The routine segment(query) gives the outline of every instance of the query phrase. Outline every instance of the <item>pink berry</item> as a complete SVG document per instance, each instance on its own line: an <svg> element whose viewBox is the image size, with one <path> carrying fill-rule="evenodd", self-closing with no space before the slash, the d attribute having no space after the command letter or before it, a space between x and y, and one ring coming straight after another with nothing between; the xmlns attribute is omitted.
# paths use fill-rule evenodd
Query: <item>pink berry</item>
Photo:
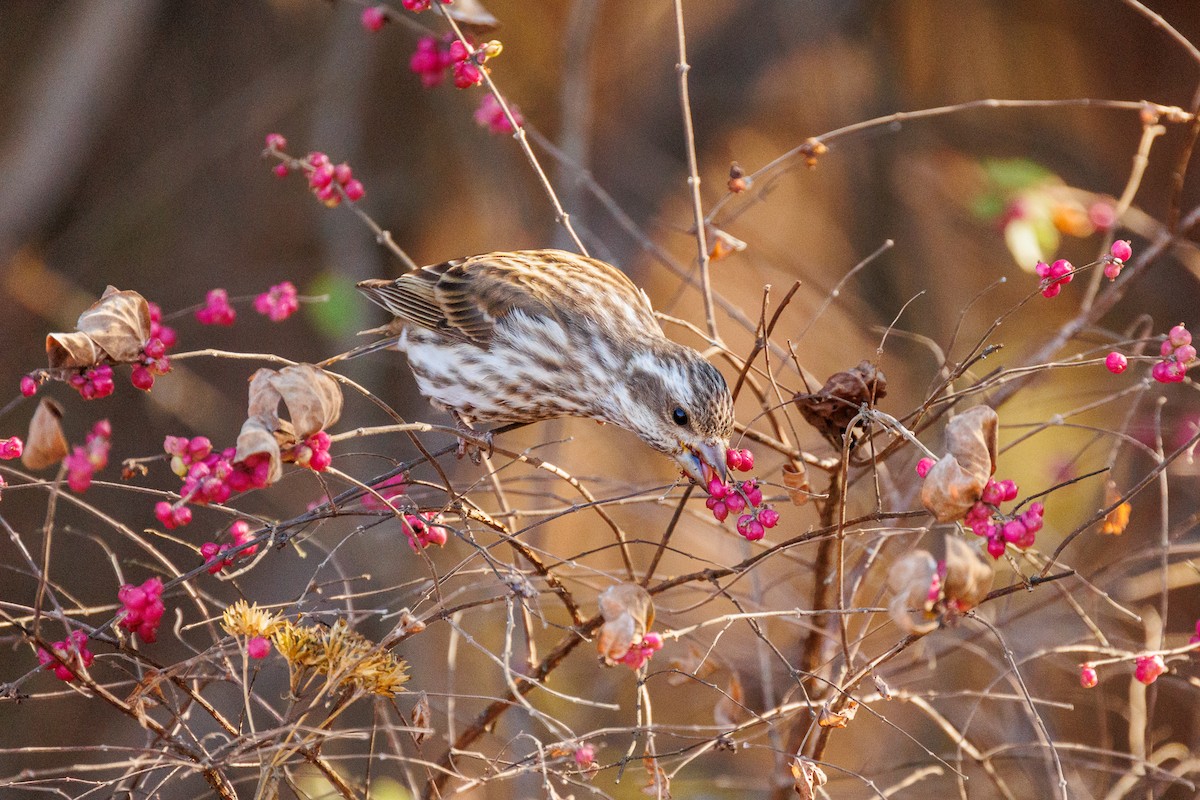
<svg viewBox="0 0 1200 800"><path fill-rule="evenodd" d="M268 133L265 138L265 144L268 149L281 150L285 149L287 145L287 141L285 137L278 133Z"/></svg>
<svg viewBox="0 0 1200 800"><path fill-rule="evenodd" d="M431 4L431 0L400 0L404 8L412 12L418 13L429 8Z"/></svg>
<svg viewBox="0 0 1200 800"><path fill-rule="evenodd" d="M454 83L457 88L463 89L478 85L483 82L483 76L482 72L478 66L468 61L461 61L454 64L453 70L454 78Z"/></svg>
<svg viewBox="0 0 1200 800"><path fill-rule="evenodd" d="M1004 524L1002 531L1002 535L1005 541L1011 543L1015 544L1023 540L1027 535L1027 530L1024 524L1018 520L1012 520Z"/></svg>
<svg viewBox="0 0 1200 800"><path fill-rule="evenodd" d="M270 642L267 638L260 636L249 639L246 645L246 652L248 657L252 659L261 659L266 657L270 652Z"/></svg>
<svg viewBox="0 0 1200 800"><path fill-rule="evenodd" d="M1183 323L1181 323L1171 328L1168 334L1168 338L1173 347L1178 347L1191 344L1192 336Z"/></svg>
<svg viewBox="0 0 1200 800"><path fill-rule="evenodd" d="M1035 272L1039 277L1044 279L1050 276L1050 266L1044 262L1039 261L1035 266Z"/></svg>
<svg viewBox="0 0 1200 800"><path fill-rule="evenodd" d="M1115 280L1120 274L1122 267L1121 263L1113 261L1105 264L1103 270L1103 274L1110 280Z"/></svg>
<svg viewBox="0 0 1200 800"><path fill-rule="evenodd" d="M1190 364L1197 356L1196 348L1191 343L1176 347L1173 354L1179 364L1186 365Z"/></svg>
<svg viewBox="0 0 1200 800"><path fill-rule="evenodd" d="M729 488L718 478L714 477L709 483L708 488L708 492L711 497L719 500L723 498L728 494Z"/></svg>
<svg viewBox="0 0 1200 800"><path fill-rule="evenodd" d="M933 458L926 457L919 460L916 466L916 471L920 478L924 478L936 462Z"/></svg>
<svg viewBox="0 0 1200 800"><path fill-rule="evenodd" d="M290 169L288 165L284 163L279 163L274 166L272 170L275 175L280 178L285 178L290 174Z"/></svg>
<svg viewBox="0 0 1200 800"><path fill-rule="evenodd" d="M351 202L355 202L361 199L365 194L365 190L362 183L356 179L350 179L344 185L343 190L347 199Z"/></svg>
<svg viewBox="0 0 1200 800"><path fill-rule="evenodd" d="M758 519L764 528L770 529L776 526L779 522L780 516L773 508L767 506L759 510Z"/></svg>
<svg viewBox="0 0 1200 800"><path fill-rule="evenodd" d="M736 449L731 448L726 451L726 464L729 470L740 470L741 466L741 451Z"/></svg>
<svg viewBox="0 0 1200 800"><path fill-rule="evenodd" d="M1128 360L1126 356L1119 352L1113 351L1108 354L1105 360L1105 366L1112 374L1121 374L1128 368Z"/></svg>
<svg viewBox="0 0 1200 800"><path fill-rule="evenodd" d="M448 55L452 62L461 62L468 58L471 52L469 48L460 40L456 39L449 44Z"/></svg>
<svg viewBox="0 0 1200 800"><path fill-rule="evenodd" d="M1167 671L1166 665L1162 656L1157 654L1138 657L1135 664L1135 678L1143 684L1148 685L1156 681L1158 677Z"/></svg>
<svg viewBox="0 0 1200 800"><path fill-rule="evenodd" d="M999 482L999 486L1002 492L1002 498L1005 503L1016 498L1019 491L1017 484L1009 478Z"/></svg>
<svg viewBox="0 0 1200 800"><path fill-rule="evenodd" d="M364 28L370 32L377 32L383 28L387 21L386 8L382 6L369 6L363 10L361 17L361 23Z"/></svg>
<svg viewBox="0 0 1200 800"><path fill-rule="evenodd" d="M1169 383L1173 380L1167 373L1168 362L1156 362L1151 370L1151 375L1154 380L1161 383Z"/></svg>
<svg viewBox="0 0 1200 800"><path fill-rule="evenodd" d="M716 500L710 508L717 521L722 522L727 518L730 509L726 503Z"/></svg>
<svg viewBox="0 0 1200 800"><path fill-rule="evenodd" d="M587 767L593 764L595 760L595 748L590 744L585 744L578 747L575 751L573 756L577 765L581 767Z"/></svg>
<svg viewBox="0 0 1200 800"><path fill-rule="evenodd" d="M1094 688L1098 683L1098 675L1094 667L1090 664L1083 664L1080 668L1080 683L1085 688Z"/></svg>
<svg viewBox="0 0 1200 800"><path fill-rule="evenodd" d="M37 391L38 386L34 378L28 375L24 375L20 381L20 391L23 396L28 397L32 397Z"/></svg>
<svg viewBox="0 0 1200 800"><path fill-rule="evenodd" d="M315 189L323 189L330 186L334 179L334 169L331 164L326 163L316 167L309 176L309 185Z"/></svg>
<svg viewBox="0 0 1200 800"><path fill-rule="evenodd" d="M1132 255L1131 241L1127 240L1116 240L1111 244L1110 253L1112 257L1122 262L1127 261Z"/></svg>
<svg viewBox="0 0 1200 800"><path fill-rule="evenodd" d="M144 391L149 391L152 387L155 381L155 376L144 365L138 365L133 368L131 375L131 382L133 386Z"/></svg>
<svg viewBox="0 0 1200 800"><path fill-rule="evenodd" d="M1042 290L1043 297L1048 298L1056 297L1061 291L1061 283L1053 283Z"/></svg>
<svg viewBox="0 0 1200 800"><path fill-rule="evenodd" d="M1050 267L1049 273L1051 278L1061 279L1061 283L1069 283L1073 278L1073 266L1067 259L1057 259Z"/></svg>
<svg viewBox="0 0 1200 800"><path fill-rule="evenodd" d="M990 478L982 492L980 500L987 505L998 506L1003 500L1004 492L998 482Z"/></svg>
<svg viewBox="0 0 1200 800"><path fill-rule="evenodd" d="M741 462L740 471L748 472L754 469L754 457L752 452L748 449L742 449L740 452L740 460Z"/></svg>
<svg viewBox="0 0 1200 800"><path fill-rule="evenodd" d="M734 513L739 513L746 508L746 500L739 493L733 492L723 499L729 510Z"/></svg>
<svg viewBox="0 0 1200 800"><path fill-rule="evenodd" d="M993 558L998 559L1005 553L1005 544L1004 539L1000 536L990 536L987 545L987 551Z"/></svg>

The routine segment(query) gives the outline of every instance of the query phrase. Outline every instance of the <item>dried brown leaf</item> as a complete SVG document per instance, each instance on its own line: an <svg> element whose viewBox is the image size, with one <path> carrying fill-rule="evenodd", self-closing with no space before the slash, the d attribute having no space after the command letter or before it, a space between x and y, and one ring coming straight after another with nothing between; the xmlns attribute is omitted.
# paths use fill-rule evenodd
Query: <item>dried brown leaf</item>
<svg viewBox="0 0 1200 800"><path fill-rule="evenodd" d="M49 367L53 368L75 368L91 366L100 362L104 355L102 350L87 334L80 332L52 333L47 335L45 345Z"/></svg>
<svg viewBox="0 0 1200 800"><path fill-rule="evenodd" d="M835 711L827 704L823 706L819 714L818 723L820 727L831 728L846 728L855 716L859 705L857 701L849 700L844 707Z"/></svg>
<svg viewBox="0 0 1200 800"><path fill-rule="evenodd" d="M298 364L275 371L263 368L255 372L250 381L248 416L261 416L265 422L273 418L278 420L278 404L283 400L297 440L301 440L334 424L340 416L343 397L338 383L320 368L306 364ZM273 429L280 428L277 423Z"/></svg>
<svg viewBox="0 0 1200 800"><path fill-rule="evenodd" d="M276 418L268 418L261 415L255 415L249 417L243 424L236 441L235 462L243 461L253 455L266 453L270 460L270 469L267 481L272 484L279 480L282 474L280 445L276 437L272 421L277 425L280 421Z"/></svg>
<svg viewBox="0 0 1200 800"><path fill-rule="evenodd" d="M79 316L76 329L86 334L114 361L125 363L137 360L150 334L151 325L149 307L145 298L136 291L129 290L121 291L110 285L99 300Z"/></svg>
<svg viewBox="0 0 1200 800"><path fill-rule="evenodd" d="M984 599L991 588L994 575L994 569L991 563L980 553L957 536L946 536L945 576L942 581L942 592L945 604L952 611L962 613L974 608Z"/></svg>
<svg viewBox="0 0 1200 800"><path fill-rule="evenodd" d="M796 754L791 763L791 769L797 794L801 800L814 800L817 796L815 789L825 785L828 779L820 766L806 757Z"/></svg>
<svg viewBox="0 0 1200 800"><path fill-rule="evenodd" d="M888 575L888 584L894 596L888 606L890 618L906 633L927 633L937 628L938 623L929 597L937 575L937 563L931 554L923 550L914 550L893 562Z"/></svg>
<svg viewBox="0 0 1200 800"><path fill-rule="evenodd" d="M622 583L610 587L599 595L598 602L600 612L605 621L601 627L597 639L597 650L607 663L619 661L634 644L640 642L653 622L654 609L651 597L644 588L636 584Z"/></svg>
<svg viewBox="0 0 1200 800"><path fill-rule="evenodd" d="M421 691L413 708L411 717L414 728L426 729L431 727L432 717L428 697L426 691ZM414 743L419 745L428 737L428 731L420 730L412 733Z"/></svg>
<svg viewBox="0 0 1200 800"><path fill-rule="evenodd" d="M869 361L864 360L852 369L832 375L818 392L811 394L797 393L793 399L806 420L834 445L840 447L847 427L858 414L862 404L872 406L886 395L886 377Z"/></svg>
<svg viewBox="0 0 1200 800"><path fill-rule="evenodd" d="M947 455L936 462L925 477L921 492L921 502L941 523L961 519L978 500L996 466L998 418L994 410L986 406L977 406L952 418L946 426Z"/></svg>
<svg viewBox="0 0 1200 800"><path fill-rule="evenodd" d="M792 503L796 506L803 506L809 501L811 494L811 486L808 479L806 468L802 462L794 461L785 464L782 469L782 481Z"/></svg>
<svg viewBox="0 0 1200 800"><path fill-rule="evenodd" d="M58 464L69 453L69 447L61 426L63 409L57 402L44 396L40 402L31 419L29 432L21 458L23 466L32 470L39 470Z"/></svg>

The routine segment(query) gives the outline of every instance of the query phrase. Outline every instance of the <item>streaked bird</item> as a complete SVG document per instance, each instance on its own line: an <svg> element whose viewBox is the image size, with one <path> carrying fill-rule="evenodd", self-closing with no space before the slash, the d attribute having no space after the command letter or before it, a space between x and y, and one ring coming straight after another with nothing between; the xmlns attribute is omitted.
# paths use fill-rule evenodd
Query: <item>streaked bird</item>
<svg viewBox="0 0 1200 800"><path fill-rule="evenodd" d="M584 416L629 430L651 447L674 458L684 472L705 488L713 477L726 478L726 451L734 425L732 397L721 373L692 348L667 339L654 315L648 297L622 272L605 262L556 249L489 253L424 267L392 280L366 280L357 285L364 295L397 317L384 330L395 337L397 349L405 352L420 392L434 404L450 412L463 430L475 424L527 423L564 416Z"/></svg>

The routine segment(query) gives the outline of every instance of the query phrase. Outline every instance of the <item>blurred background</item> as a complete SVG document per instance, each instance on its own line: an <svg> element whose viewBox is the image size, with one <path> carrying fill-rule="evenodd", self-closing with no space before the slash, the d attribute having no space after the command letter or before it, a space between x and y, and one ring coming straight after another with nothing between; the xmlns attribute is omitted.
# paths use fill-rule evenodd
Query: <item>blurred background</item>
<svg viewBox="0 0 1200 800"><path fill-rule="evenodd" d="M317 149L350 163L367 190L360 204L421 265L490 250L570 246L537 179L511 137L493 134L472 119L484 90L426 89L407 66L420 32L403 23L365 32L359 4L317 0L223 3L6 0L0 8L0 284L6 297L0 376L15 391L19 376L44 364L44 334L73 329L75 318L110 284L139 291L169 313L195 306L212 287L242 298L289 279L306 295L330 295L283 324L272 324L243 304L235 327L201 327L187 315L175 319L181 351L209 347L317 361L357 344L355 332L384 321L353 289L354 282L403 270L348 208L322 207L297 175L280 180L261 156L264 134L279 131L297 156ZM895 336L878 355L882 326L896 325L945 346L961 323L958 354L1036 285L1013 255L1032 234L1045 254L1087 263L1105 251L1087 213L1122 194L1143 127L1136 109L973 108L928 119L898 121L837 138L810 169L799 158L723 208L714 222L748 247L713 264L713 283L724 304L756 322L768 283L773 303L802 281L775 334L819 381L866 358L877 359L890 383L885 410L898 415L918 405L940 365L918 338ZM706 208L725 197L731 161L752 172L814 136L879 116L982 99L1109 98L1190 107L1200 75L1200 63L1121 0L751 0L685 2L694 124ZM673 6L668 1L486 0L505 50L491 65L497 85L528 123L535 149L589 251L626 269L666 313L704 325L699 295L677 276L693 274L696 257L678 93ZM116 431L113 460L157 452L164 434L203 434L229 445L243 418L248 361L189 359L145 397L124 386L99 411L60 385L45 390L67 404L67 436L75 442L101 413ZM541 452L574 473L642 485L671 482L671 467L624 434L566 421L512 435L511 449L573 437ZM1076 352L1113 340L1145 313L1159 334L1177 322L1200 325L1195 253L1182 247L1160 262ZM1154 146L1128 228L1135 252L1171 210L1172 177L1187 141L1187 125L1170 125ZM1064 430L1015 452L1004 473L1034 488L1087 469L1088 435ZM1109 393L1111 376L1096 368L1035 388L1002 423L1035 423ZM383 354L348 364L348 373L411 419L447 422L421 400L399 358ZM1078 309L1065 297L1015 314L994 338L1006 347L987 368L1017 360ZM69 720L50 705L0 705L0 743L43 742ZM239 581L238 590L267 603L296 597L314 566L282 558ZM712 778L676 796L740 796L763 786L751 767L774 762L710 762ZM882 748L904 770L925 756L896 750L902 738L876 720L836 756L859 768ZM375 579L397 585L422 574L417 563L377 564L380 535L343 546L344 573L375 569ZM69 516L52 565L62 577L105 555L87 539L104 534ZM321 493L316 484L299 480L255 503L258 512L289 517ZM34 531L45 515L44 496L9 491L0 510L17 530ZM742 558L742 544L697 521L695 551L721 564ZM1197 415L1194 395L1179 395L1162 411L1168 445L1186 438ZM1196 0L1155 0L1152 7L1192 41L1200 41ZM734 353L748 353L754 332L720 309L720 331ZM888 239L895 244L851 279L814 326L809 324L836 283ZM666 507L615 512L625 525L645 524L652 540L671 511ZM34 583L8 570L0 573L0 595L28 604ZM25 401L0 416L0 435L23 434L34 403ZM550 548L582 523L575 517L535 532L531 539ZM349 402L343 428L386 421L361 400ZM96 587L67 578L83 603L111 602L113 580ZM1125 547L1151 546L1158 536L1155 499L1145 529L1131 528ZM341 466L365 477L388 466L385 459L344 455ZM0 655L4 681L30 667L27 648ZM1090 482L1063 496L1090 509L1099 506L1099 485ZM1196 742L1195 722L1161 715L1177 740ZM149 502L124 517L134 529L154 524ZM1185 213L1200 200L1200 184L1191 179L1179 199ZM920 736L928 721L900 710L898 724ZM0 759L0 775L15 775L23 759L10 749ZM612 677L614 700L630 700L628 674ZM1200 603L1183 593L1172 608L1195 619ZM1085 735L1064 711L1057 723L1064 739ZM565 677L587 681L595 667L586 656ZM102 714L115 742L138 734ZM1078 560L1108 570L1113 558L1088 550ZM407 442L361 448L404 458ZM829 454L820 437L801 429L800 444ZM1129 411L1151 431L1153 402ZM412 19L441 35L441 19L428 12ZM1123 412L1106 411L1093 424L1116 428ZM1172 520L1196 511L1190 498L1171 507ZM1073 662L1045 679L1074 682ZM693 333L668 325L668 335L699 345ZM969 302L1000 277L1009 278L964 312ZM1195 490L1194 475L1178 474L1183 496ZM126 580L148 574L131 555ZM790 391L804 388L793 373L781 380ZM691 568L668 557L663 573ZM752 402L738 410L747 423L757 411ZM412 659L437 664L439 650ZM1125 476L1146 472L1144 456ZM1005 227L1026 220L1033 234ZM932 748L947 747L931 728Z"/></svg>

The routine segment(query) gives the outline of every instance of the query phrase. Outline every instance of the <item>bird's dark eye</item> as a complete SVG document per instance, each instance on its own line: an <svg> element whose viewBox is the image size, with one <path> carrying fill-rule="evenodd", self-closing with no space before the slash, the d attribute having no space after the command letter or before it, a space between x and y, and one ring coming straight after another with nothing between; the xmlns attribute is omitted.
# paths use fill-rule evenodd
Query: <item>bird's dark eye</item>
<svg viewBox="0 0 1200 800"><path fill-rule="evenodd" d="M676 406L672 413L672 418L675 423L680 426L684 426L688 425L689 420L687 412L682 407Z"/></svg>

